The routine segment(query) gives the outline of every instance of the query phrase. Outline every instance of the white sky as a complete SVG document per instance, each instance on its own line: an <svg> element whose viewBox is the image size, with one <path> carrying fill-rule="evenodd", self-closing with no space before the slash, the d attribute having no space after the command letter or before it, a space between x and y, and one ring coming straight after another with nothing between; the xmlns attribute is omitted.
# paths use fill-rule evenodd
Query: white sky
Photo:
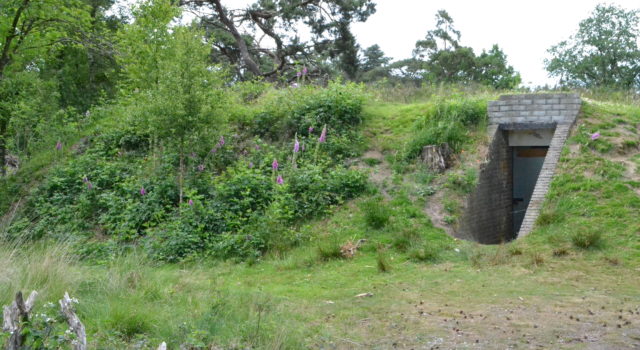
<svg viewBox="0 0 640 350"><path fill-rule="evenodd" d="M548 77L542 61L547 57L547 49L575 33L581 20L587 18L598 3L603 1L591 0L541 0L533 1L499 0L467 1L459 0L377 0L377 12L364 23L356 23L351 27L360 44L364 48L377 43L387 56L397 59L410 57L416 41L425 37L427 31L435 28L435 14L440 9L445 9L454 20L454 25L461 33L461 45L471 46L478 55L483 49L490 49L493 44L498 44L506 54L508 61L521 75L525 85L555 85L555 80ZM628 10L640 8L640 3L636 0L618 0L607 3L620 6Z"/></svg>
<svg viewBox="0 0 640 350"><path fill-rule="evenodd" d="M521 75L526 86L555 85L555 79L549 78L543 64L544 59L548 57L547 49L575 33L581 20L587 18L601 0L541 0L533 1L511 0L374 0L377 5L377 12L364 23L354 23L351 28L363 49L377 43L386 55L396 60L410 57L416 41L424 38L428 30L435 28L435 14L440 9L445 9L454 20L454 25L461 33L461 45L472 47L477 55L484 49L490 49L493 44L498 44L507 56L508 61ZM606 3L620 6L628 10L640 8L639 0L614 0ZM230 8L241 8L255 0L223 0L222 4Z"/></svg>

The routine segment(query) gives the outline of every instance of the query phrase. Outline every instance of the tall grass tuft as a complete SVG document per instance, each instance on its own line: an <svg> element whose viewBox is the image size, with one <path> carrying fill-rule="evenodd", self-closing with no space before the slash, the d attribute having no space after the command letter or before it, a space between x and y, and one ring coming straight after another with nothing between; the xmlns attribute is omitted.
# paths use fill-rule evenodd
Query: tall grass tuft
<svg viewBox="0 0 640 350"><path fill-rule="evenodd" d="M601 231L592 230L582 231L575 232L571 237L571 241L575 247L586 250L589 249L596 249L601 247L602 242L602 238Z"/></svg>
<svg viewBox="0 0 640 350"><path fill-rule="evenodd" d="M381 229L385 227L390 221L391 211L389 207L380 199L375 198L365 202L361 204L361 208L364 214L365 223L370 227L374 229Z"/></svg>
<svg viewBox="0 0 640 350"><path fill-rule="evenodd" d="M73 267L76 262L76 258L71 252L68 244L54 244L45 241L24 243L20 242L11 242L2 241L0 245L0 304L5 305L9 303L17 291L28 293L32 290L37 290L40 294L39 299L43 300L61 298L65 291L74 292L84 278Z"/></svg>
<svg viewBox="0 0 640 350"><path fill-rule="evenodd" d="M474 98L474 99L458 97L460 98L442 100L438 101L427 110L426 114L418 119L415 124L416 132L406 147L405 156L406 159L412 159L418 156L425 145L439 145L447 143L452 150L457 153L461 150L463 145L468 142L470 129L485 125L487 121L487 114L486 110L487 106L486 100Z"/></svg>

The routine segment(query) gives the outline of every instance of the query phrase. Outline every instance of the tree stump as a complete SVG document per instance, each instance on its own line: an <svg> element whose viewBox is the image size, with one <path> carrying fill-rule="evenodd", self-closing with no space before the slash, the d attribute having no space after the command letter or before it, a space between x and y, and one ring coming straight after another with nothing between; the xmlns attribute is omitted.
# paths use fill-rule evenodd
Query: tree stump
<svg viewBox="0 0 640 350"><path fill-rule="evenodd" d="M6 346L6 350L21 350L24 342L24 336L22 333L22 324L28 321L29 318L29 314L33 308L38 293L36 291L32 291L26 301L23 300L22 292L17 292L15 300L10 306L4 306L3 311L3 331L11 334Z"/></svg>
<svg viewBox="0 0 640 350"><path fill-rule="evenodd" d="M438 146L434 145L430 145L423 147L421 155L421 160L432 172L439 173L443 172L451 166L451 160L453 153L447 142Z"/></svg>
<svg viewBox="0 0 640 350"><path fill-rule="evenodd" d="M59 302L62 312L66 319L71 331L76 335L76 339L72 340L73 350L87 350L87 343L85 327L81 322L79 318L76 314L73 305L77 300L70 298L67 292L65 292L64 297Z"/></svg>

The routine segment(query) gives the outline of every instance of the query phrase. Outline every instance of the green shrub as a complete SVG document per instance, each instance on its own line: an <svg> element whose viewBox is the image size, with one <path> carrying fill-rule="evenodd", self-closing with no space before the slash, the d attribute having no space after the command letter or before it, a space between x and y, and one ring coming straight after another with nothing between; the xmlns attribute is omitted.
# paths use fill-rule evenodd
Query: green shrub
<svg viewBox="0 0 640 350"><path fill-rule="evenodd" d="M377 198L366 201L360 205L363 212L366 225L374 229L381 229L385 227L389 222L391 214L390 208L379 198Z"/></svg>
<svg viewBox="0 0 640 350"><path fill-rule="evenodd" d="M434 244L430 242L425 242L422 246L411 249L408 254L410 259L419 262L435 262L439 259L442 249L438 244Z"/></svg>
<svg viewBox="0 0 640 350"><path fill-rule="evenodd" d="M391 265L388 257L386 253L381 249L380 248L376 257L376 263L378 271L382 273L389 272L391 269Z"/></svg>
<svg viewBox="0 0 640 350"><path fill-rule="evenodd" d="M318 166L310 166L310 167L299 169L289 174L287 178L287 186L286 190L293 202L293 207L294 213L293 218L297 220L324 213L328 208L345 200L353 198L364 191L366 188L367 180L365 175L357 171L339 168L329 171Z"/></svg>
<svg viewBox="0 0 640 350"><path fill-rule="evenodd" d="M374 158L364 158L362 161L367 165L371 167L372 167L381 163L381 160Z"/></svg>
<svg viewBox="0 0 640 350"><path fill-rule="evenodd" d="M115 330L122 338L129 340L139 334L145 334L150 332L153 326L153 321L149 319L149 315L145 314L139 309L133 309L130 307L122 305L117 305L110 313L109 318L106 322L106 324L109 328Z"/></svg>
<svg viewBox="0 0 640 350"><path fill-rule="evenodd" d="M323 215L333 207L358 196L368 189L367 174L344 168L344 160L360 156L365 140L359 128L364 97L363 87L359 85L332 83L326 88L307 86L296 89L272 89L263 84L246 84L237 87L236 95L227 101L229 111L219 110L221 114L233 114L230 118L222 117L215 120L234 120L234 125L202 125L204 130L188 140L186 151L167 139L161 140L142 122L141 106L120 104L100 108L96 113L106 121L95 128L95 135L82 140L74 149L73 157L65 158L66 153L56 154L55 162L48 175L35 189L8 231L10 238L49 238L71 240L81 257L101 264L120 254L121 247L143 243L146 252L157 260L171 262L203 256L227 259L259 259L267 250L284 251L302 240L293 228L301 221ZM293 137L295 133L303 148L292 162ZM324 125L328 127L326 143L318 144L318 138ZM279 160L279 169L275 173L270 166L274 158ZM284 184L276 184L276 175L284 177ZM224 144L220 142L222 131L227 131ZM179 174L185 177L179 186ZM0 194L10 190L1 188ZM179 168L184 160L184 171Z"/></svg>
<svg viewBox="0 0 640 350"><path fill-rule="evenodd" d="M571 241L576 248L583 249L592 249L599 248L602 243L602 237L601 232L594 229L589 229L585 231L578 230L571 237Z"/></svg>
<svg viewBox="0 0 640 350"><path fill-rule="evenodd" d="M416 243L420 241L420 235L415 229L411 228L406 228L398 234L394 236L392 243L393 248L401 252L406 252Z"/></svg>
<svg viewBox="0 0 640 350"><path fill-rule="evenodd" d="M457 172L452 172L448 173L446 182L445 186L449 188L453 189L465 194L471 193L475 188L477 184L478 178L476 169L472 168L466 168L463 173Z"/></svg>
<svg viewBox="0 0 640 350"><path fill-rule="evenodd" d="M341 246L336 239L330 239L328 240L324 240L318 243L317 248L318 257L320 261L326 261L343 258L341 250Z"/></svg>
<svg viewBox="0 0 640 350"><path fill-rule="evenodd" d="M274 90L264 96L263 101L264 108L256 110L253 121L249 126L254 134L273 140L281 140L291 138L296 133L300 136L312 136L317 139L323 126L327 125L334 133L343 133L361 123L362 119L361 113L365 95L363 87L352 83L344 84L337 82L331 82L327 88L320 88L309 85L297 88ZM309 127L315 128L313 132L309 133Z"/></svg>
<svg viewBox="0 0 640 350"><path fill-rule="evenodd" d="M423 147L427 145L440 145L447 143L455 153L459 152L464 144L468 143L468 133L471 128L486 124L487 118L486 101L479 99L456 98L438 101L428 109L426 114L418 119L415 124L416 132L406 147L405 158L412 159L418 156L421 152Z"/></svg>
<svg viewBox="0 0 640 350"><path fill-rule="evenodd" d="M431 145L437 145L448 144L454 152L458 152L468 139L468 133L467 129L462 123L455 121L439 121L434 124L416 132L406 147L405 159L413 159L420 155L424 146Z"/></svg>

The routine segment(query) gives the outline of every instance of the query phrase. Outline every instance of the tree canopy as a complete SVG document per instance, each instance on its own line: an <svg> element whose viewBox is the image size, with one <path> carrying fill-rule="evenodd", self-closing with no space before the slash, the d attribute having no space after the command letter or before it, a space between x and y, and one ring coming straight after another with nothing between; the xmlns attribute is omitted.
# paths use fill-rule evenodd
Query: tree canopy
<svg viewBox="0 0 640 350"><path fill-rule="evenodd" d="M493 87L497 89L509 89L518 86L521 80L519 75L512 66L508 65L506 54L500 49L498 45L494 45L491 50L483 52L480 56L476 56L472 48L460 45L461 33L454 26L454 19L444 10L439 10L436 15L436 28L427 32L425 39L416 42L412 59L397 62L393 67L397 69L403 69L403 73L416 79L424 79L433 83L477 83Z"/></svg>
<svg viewBox="0 0 640 350"><path fill-rule="evenodd" d="M375 12L375 3L371 0L259 0L245 8L239 9L229 8L230 2L225 3L221 0L182 0L181 4L198 14L200 20L214 39L214 58L220 62L228 62L238 68L238 74L244 77L264 77L272 80L288 71L296 70L296 65L313 63L319 67L325 58L337 60L338 65L348 78L354 78L358 64L358 46L350 29L350 23L357 21L364 21ZM302 25L309 30L311 37L309 41L304 41L297 31Z"/></svg>
<svg viewBox="0 0 640 350"><path fill-rule="evenodd" d="M561 85L584 87L610 87L627 89L640 86L640 51L637 44L639 32L639 22L638 11L634 10L627 11L614 5L600 5L596 6L590 17L580 22L578 32L568 39L555 45L548 50L552 58L545 60L545 67L551 76L559 77Z"/></svg>

